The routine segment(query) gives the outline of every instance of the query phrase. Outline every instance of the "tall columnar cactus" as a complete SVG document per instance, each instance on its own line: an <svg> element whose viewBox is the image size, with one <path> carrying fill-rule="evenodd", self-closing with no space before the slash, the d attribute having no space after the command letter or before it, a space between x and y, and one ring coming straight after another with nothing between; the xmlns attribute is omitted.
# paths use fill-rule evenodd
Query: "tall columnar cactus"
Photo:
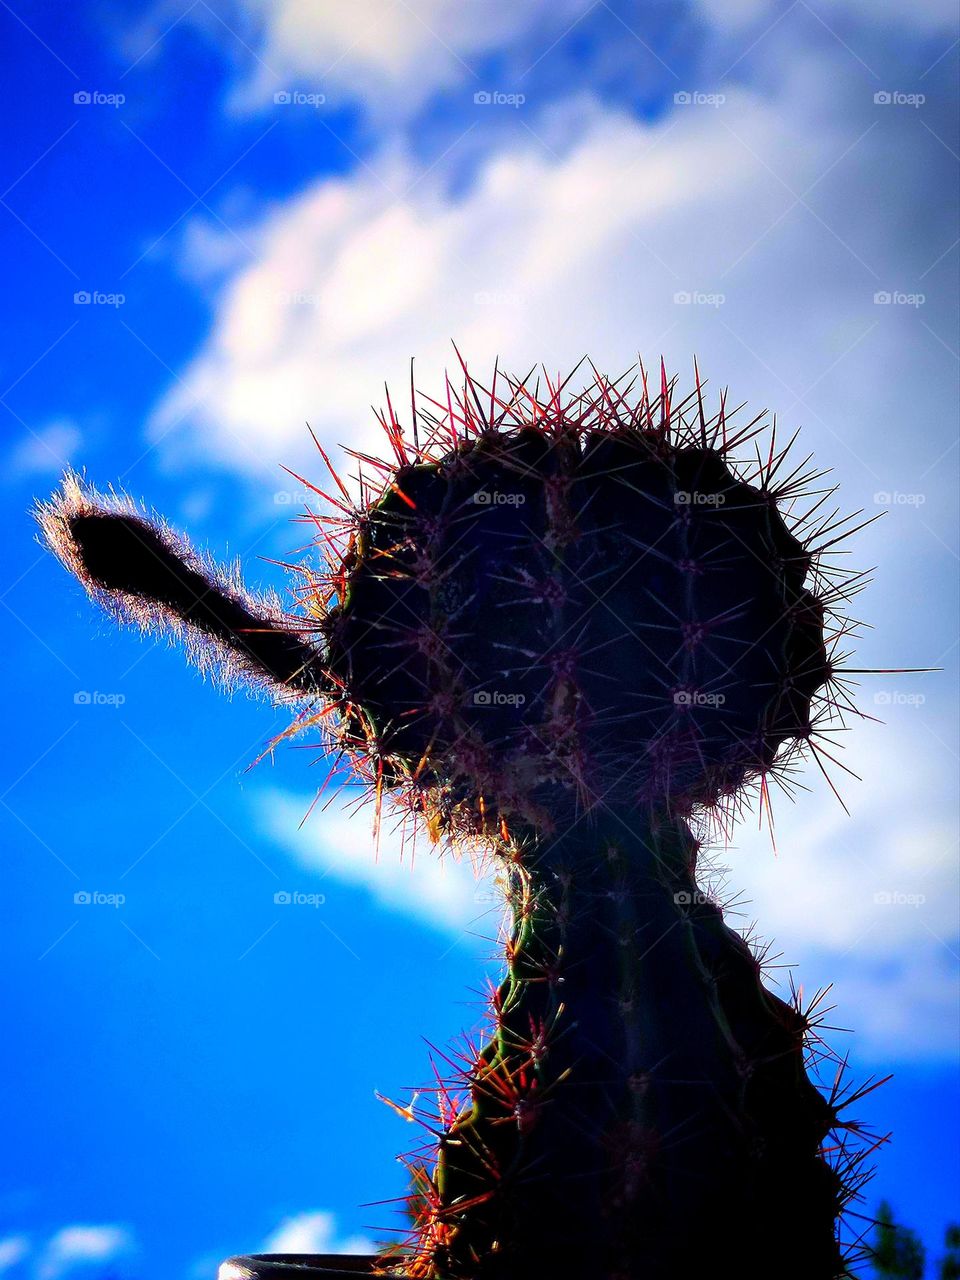
<svg viewBox="0 0 960 1280"><path fill-rule="evenodd" d="M437 841L481 844L498 862L510 903L504 978L491 997L489 1040L453 1063L426 1118L432 1150L412 1159L414 1231L404 1256L384 1257L384 1268L427 1280L646 1280L731 1273L748 1280L828 1280L845 1272L836 1221L863 1175L837 1091L825 1097L807 1076L815 1018L765 988L760 961L697 883L698 833L732 819L748 788L783 779L800 749L830 757L822 739L848 701L835 648L849 625L835 613L852 584L828 559L840 531L804 462L794 468L772 438L763 454L756 447L762 418L735 429L724 410L706 415L700 385L680 404L665 376L655 400L637 376L626 385L601 378L579 395L500 378L486 392L465 373L463 393L414 407L413 439L406 437L391 407L383 421L396 461L360 460L383 477L356 502L338 479L329 515L314 518L330 551L323 573L302 568L301 613L286 616L275 601L257 601L125 500L94 495L73 477L41 517L49 542L101 602L145 626L165 621L205 642L193 648L308 704L293 728L319 724L376 795L415 817ZM734 460L751 444L754 463Z"/></svg>

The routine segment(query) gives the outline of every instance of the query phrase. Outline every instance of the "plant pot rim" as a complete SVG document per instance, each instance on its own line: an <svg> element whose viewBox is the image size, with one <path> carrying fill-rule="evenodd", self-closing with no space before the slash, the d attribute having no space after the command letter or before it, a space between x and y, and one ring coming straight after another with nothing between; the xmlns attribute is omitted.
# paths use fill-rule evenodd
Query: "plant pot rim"
<svg viewBox="0 0 960 1280"><path fill-rule="evenodd" d="M319 1280L347 1280L358 1275L372 1275L374 1265L385 1261L377 1255L357 1255L260 1254L230 1258L219 1267L218 1280Z"/></svg>

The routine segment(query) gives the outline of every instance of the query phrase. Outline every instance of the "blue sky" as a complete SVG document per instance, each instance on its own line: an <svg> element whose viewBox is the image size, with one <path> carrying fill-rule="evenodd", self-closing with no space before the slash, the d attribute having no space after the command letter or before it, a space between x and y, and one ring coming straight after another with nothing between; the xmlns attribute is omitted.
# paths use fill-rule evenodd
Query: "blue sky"
<svg viewBox="0 0 960 1280"><path fill-rule="evenodd" d="M465 866L441 865L424 850L402 868L388 837L376 862L369 821L334 806L297 831L323 763L295 749L246 771L286 713L204 683L171 649L110 628L35 541L29 509L70 462L150 503L219 557L241 557L251 584L283 586L274 558L303 541L291 518L304 498L279 463L317 475L306 420L327 446L379 447L369 406L405 384L411 355L422 387L436 386L455 339L475 369L571 366L586 350L610 373L661 355L685 377L696 352L711 389L774 411L836 475L846 508L887 513L857 539L856 562L878 570L861 603L860 666L940 666L943 673L865 680L859 700L871 717L847 736L846 816L813 768L796 806L777 809L777 855L752 819L717 856L744 908L809 990L830 981L854 1075L896 1073L861 1113L892 1137L870 1196L888 1195L933 1246L957 1199L956 592L956 34L952 5L697 0L641 4L370 0L350 6L295 0L63 4L0 3L5 130L0 178L0 245L6 269L0 384L4 455L2 617L11 681L0 806L8 911L0 945L6 992L0 1250L3 1279L166 1275L203 1280L223 1255L256 1247L346 1248L396 1221L379 1202L401 1195L408 1127L379 1102L429 1078L428 1050L477 1022L476 989L494 961L495 904ZM279 890L323 897L315 906L275 906ZM122 903L74 903L75 893L122 895Z"/></svg>

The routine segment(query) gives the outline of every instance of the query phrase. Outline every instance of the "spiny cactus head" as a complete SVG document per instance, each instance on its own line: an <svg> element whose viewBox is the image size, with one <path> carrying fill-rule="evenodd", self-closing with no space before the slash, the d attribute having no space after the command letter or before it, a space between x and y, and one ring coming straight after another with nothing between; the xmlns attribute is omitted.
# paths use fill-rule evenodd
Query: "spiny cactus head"
<svg viewBox="0 0 960 1280"><path fill-rule="evenodd" d="M760 430L755 423L731 436L724 411L707 420L700 390L672 408L666 378L657 403L601 379L581 396L536 395L525 384L510 383L505 396L483 392L471 379L425 447L410 453L392 411L385 425L398 458L377 494L339 520L351 537L325 584L334 601L326 620L328 693L341 709L341 744L375 769L378 782L402 786L440 827L483 829L502 820L545 826L575 809L606 803L645 805L679 814L730 796L813 732L813 699L832 676L825 635L825 599L808 586L816 554L787 522L777 502L796 496L797 473L780 488L773 484L782 453L750 469L734 462L733 449Z"/></svg>

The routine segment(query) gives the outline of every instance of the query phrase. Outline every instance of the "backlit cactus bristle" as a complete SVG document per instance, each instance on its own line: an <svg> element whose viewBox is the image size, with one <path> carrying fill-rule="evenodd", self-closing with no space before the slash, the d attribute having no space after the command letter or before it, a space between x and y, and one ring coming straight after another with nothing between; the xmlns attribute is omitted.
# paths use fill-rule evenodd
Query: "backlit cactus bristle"
<svg viewBox="0 0 960 1280"><path fill-rule="evenodd" d="M412 432L405 434L390 402L382 420L394 457L387 463L355 453L365 477L357 497L333 472L327 512L307 516L326 552L323 572L299 565L301 612L286 619L215 577L167 533L142 553L155 528L126 508L128 557L121 573L110 551L94 564L90 549L114 536L89 524L124 516L77 486L45 512L47 535L93 593L141 623L169 615L283 693L307 701L291 732L314 728L368 786L378 814L387 799L439 841L482 847L498 861L509 899L505 976L491 996L489 1038L442 1068L433 1105L418 1113L430 1131L427 1149L411 1157L413 1236L384 1256L384 1269L424 1280L655 1280L733 1273L743 1280L831 1280L845 1273L837 1220L867 1174L862 1130L840 1113L863 1093L821 1092L807 1074L823 1055L816 1013L765 989L761 961L696 882L699 835L727 828L751 793L768 809L772 783L790 793L797 757L806 750L826 774L844 709L855 712L840 650L855 626L841 611L865 581L832 558L845 529L808 458L795 464L762 414L738 427L723 401L708 415L699 376L683 400L662 370L657 395L649 394L644 369L570 393L569 383L495 378L485 390L463 370L463 390L413 404Z"/></svg>

